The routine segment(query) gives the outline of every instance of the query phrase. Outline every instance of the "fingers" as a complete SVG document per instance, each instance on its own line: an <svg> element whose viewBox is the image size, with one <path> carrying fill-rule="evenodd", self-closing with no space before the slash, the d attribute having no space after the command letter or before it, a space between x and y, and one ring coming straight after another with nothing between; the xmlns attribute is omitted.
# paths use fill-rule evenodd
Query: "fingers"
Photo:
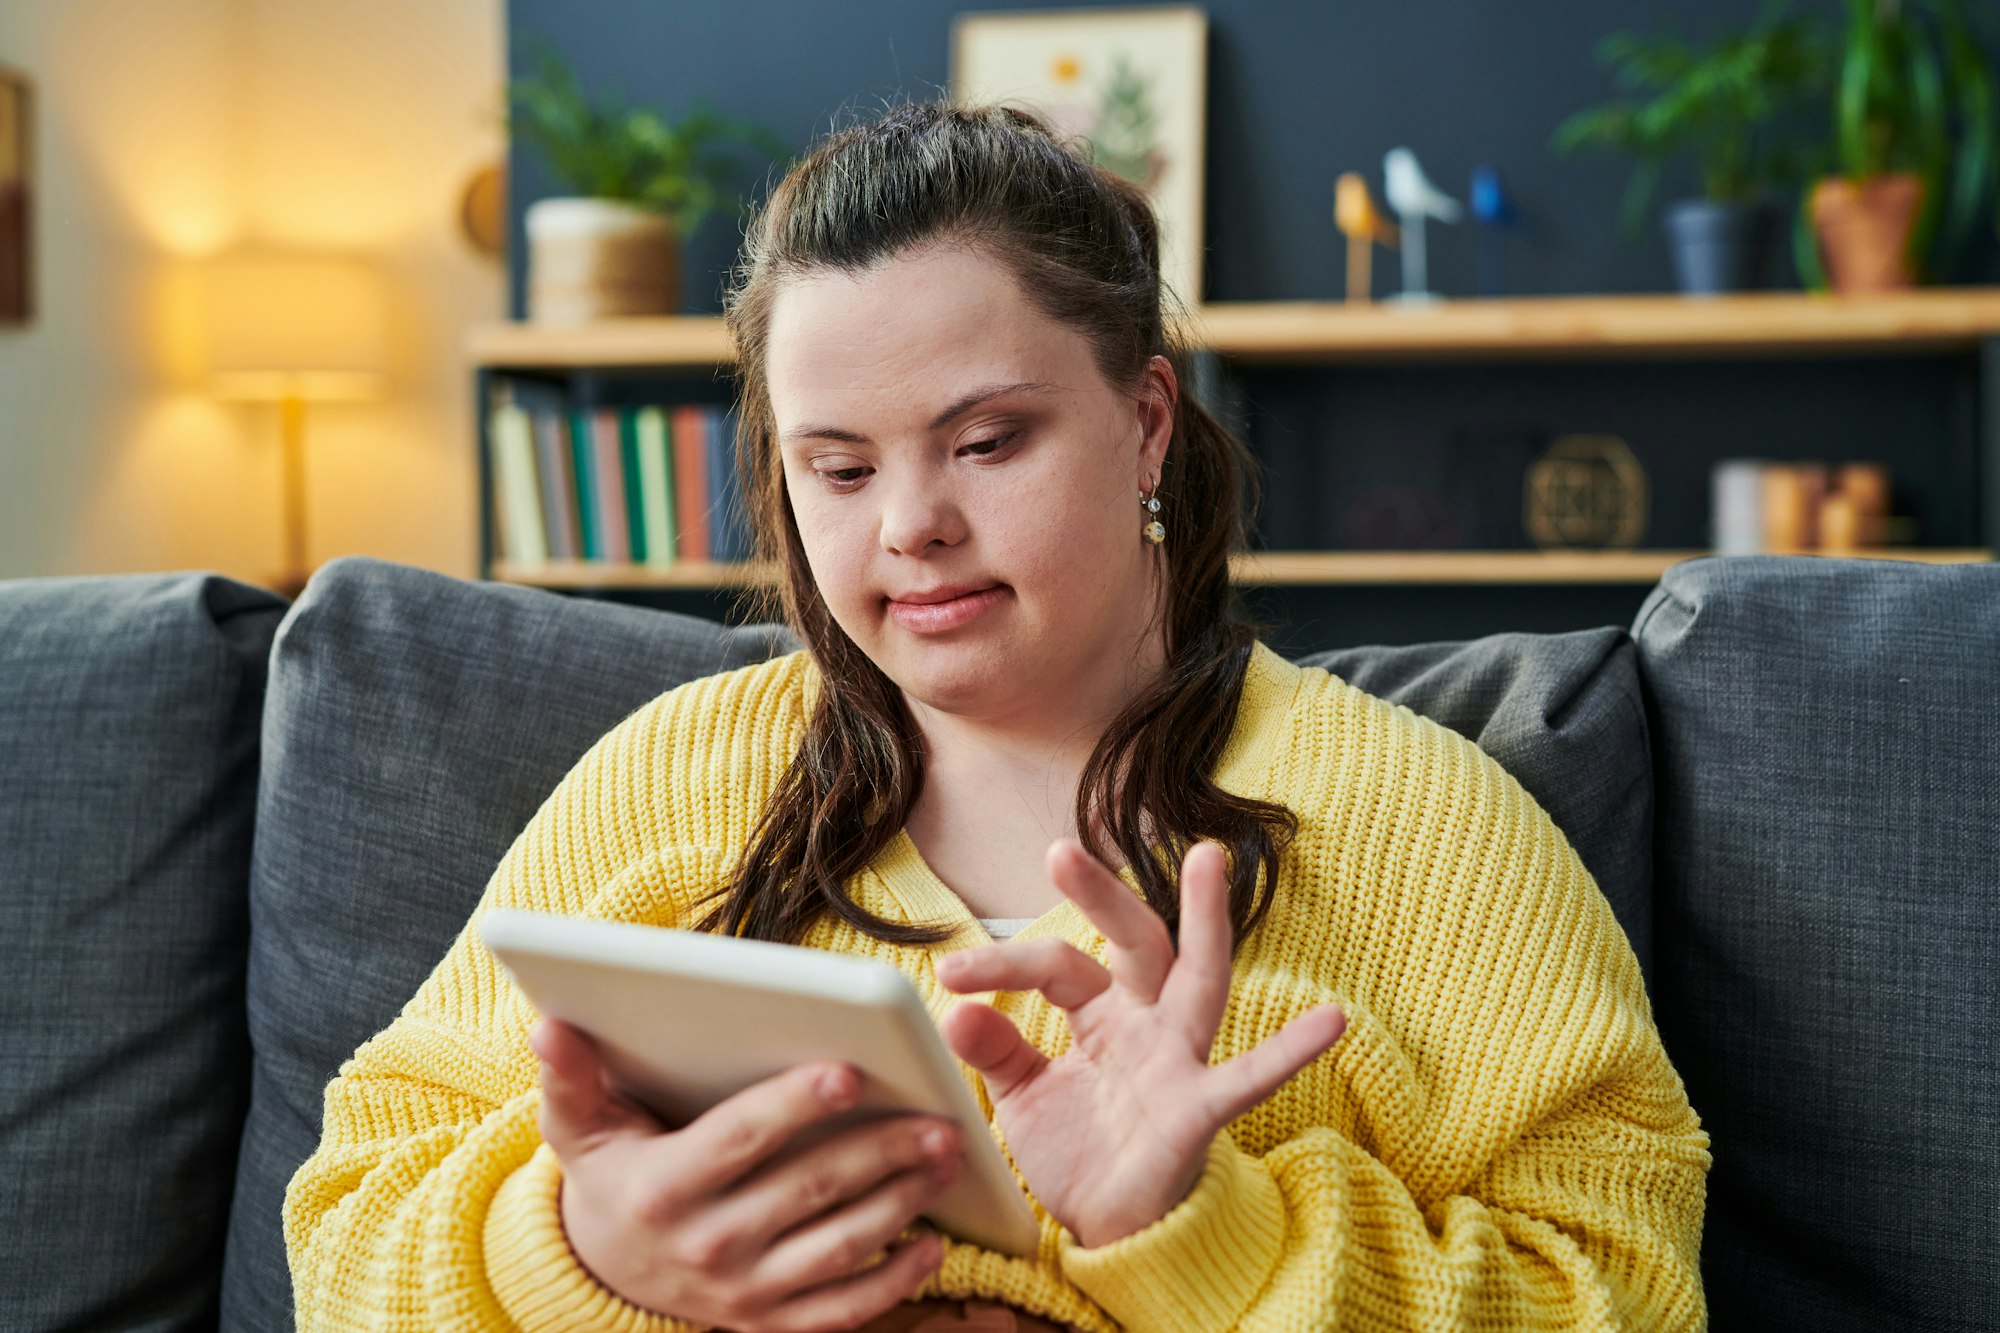
<svg viewBox="0 0 2000 1333"><path fill-rule="evenodd" d="M759 1321L759 1327L775 1333L815 1333L819 1330L850 1329L882 1315L912 1295L942 1261L943 1243L936 1234L926 1233L892 1249L882 1263L859 1275L816 1289L779 1306Z"/></svg>
<svg viewBox="0 0 2000 1333"><path fill-rule="evenodd" d="M770 1246L752 1269L751 1281L774 1290L797 1291L849 1276L891 1242L959 1175L962 1159L956 1153L893 1175L865 1194L824 1217L823 1221L801 1228Z"/></svg>
<svg viewBox="0 0 2000 1333"><path fill-rule="evenodd" d="M1206 1059L1227 1006L1231 983L1231 946L1226 857L1220 846L1204 841L1190 848L1183 862L1180 883L1179 956L1161 991L1161 1003L1182 1022L1196 1051Z"/></svg>
<svg viewBox="0 0 2000 1333"><path fill-rule="evenodd" d="M1044 938L984 947L948 955L937 963L938 980L950 990L962 992L1039 990L1050 1003L1067 1010L1078 1008L1110 987L1113 975L1086 954L1060 939Z"/></svg>
<svg viewBox="0 0 2000 1333"><path fill-rule="evenodd" d="M1158 996L1174 960L1172 939L1163 920L1125 884L1074 839L1060 839L1051 845L1046 861L1051 880L1079 908L1110 944L1110 969L1114 978L1150 1002Z"/></svg>
<svg viewBox="0 0 2000 1333"><path fill-rule="evenodd" d="M1225 1124L1264 1101L1307 1064L1330 1048L1346 1030L1346 1015L1338 1005L1322 1005L1299 1016L1252 1049L1213 1069L1208 1087L1219 1123Z"/></svg>
<svg viewBox="0 0 2000 1333"><path fill-rule="evenodd" d="M967 1002L956 1005L940 1022L940 1032L955 1053L984 1077L989 1095L998 1100L1041 1071L1049 1060L1031 1045L1005 1016L985 1004Z"/></svg>
<svg viewBox="0 0 2000 1333"><path fill-rule="evenodd" d="M861 1090L861 1078L851 1066L817 1061L792 1068L741 1091L715 1105L675 1135L681 1147L682 1192L690 1194L717 1193L776 1154L798 1131L855 1105Z"/></svg>
<svg viewBox="0 0 2000 1333"><path fill-rule="evenodd" d="M722 1238L720 1248L742 1255L746 1261L768 1250L774 1238L880 1189L886 1180L907 1178L918 1187L937 1170L955 1175L962 1145L956 1125L934 1117L908 1115L887 1118L853 1128L799 1152L782 1155L728 1196L701 1225L703 1230ZM839 1269L789 1281L794 1289L849 1273L915 1215L915 1208Z"/></svg>
<svg viewBox="0 0 2000 1333"><path fill-rule="evenodd" d="M648 1112L609 1091L603 1067L593 1043L575 1027L543 1017L529 1031L530 1046L541 1059L542 1103L539 1123L543 1137L564 1161L606 1138L623 1133L659 1133L660 1125Z"/></svg>

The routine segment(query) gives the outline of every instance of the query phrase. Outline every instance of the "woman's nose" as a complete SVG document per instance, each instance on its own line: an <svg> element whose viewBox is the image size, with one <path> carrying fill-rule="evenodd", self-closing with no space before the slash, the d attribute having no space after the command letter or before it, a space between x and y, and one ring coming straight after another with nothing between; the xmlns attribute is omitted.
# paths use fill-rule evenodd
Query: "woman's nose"
<svg viewBox="0 0 2000 1333"><path fill-rule="evenodd" d="M952 546L965 537L965 524L961 509L939 486L912 478L904 484L882 488L888 492L881 516L880 539L883 549L890 554L912 555L921 554L935 545Z"/></svg>

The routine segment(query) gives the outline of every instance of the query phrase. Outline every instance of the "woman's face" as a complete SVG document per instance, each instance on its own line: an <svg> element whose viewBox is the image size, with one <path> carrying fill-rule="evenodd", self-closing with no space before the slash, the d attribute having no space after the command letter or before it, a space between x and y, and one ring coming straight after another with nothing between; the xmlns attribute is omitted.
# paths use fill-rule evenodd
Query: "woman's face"
<svg viewBox="0 0 2000 1333"><path fill-rule="evenodd" d="M1140 490L1156 484L1171 433L1175 378L1165 358L1153 358L1139 402L1105 382L1082 335L1032 309L1007 269L974 249L928 246L856 275L830 273L789 280L774 302L767 357L770 392L786 485L813 577L837 623L915 701L950 713L999 721L1077 709L1112 710L1159 661L1156 549L1143 541Z"/></svg>

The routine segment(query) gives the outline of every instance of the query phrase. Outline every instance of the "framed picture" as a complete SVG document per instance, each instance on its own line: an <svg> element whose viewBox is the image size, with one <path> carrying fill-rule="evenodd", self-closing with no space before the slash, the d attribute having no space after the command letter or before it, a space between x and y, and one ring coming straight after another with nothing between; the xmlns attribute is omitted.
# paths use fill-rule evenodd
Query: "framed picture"
<svg viewBox="0 0 2000 1333"><path fill-rule="evenodd" d="M30 284L31 162L31 129L30 88L25 76L0 66L0 326L26 324L32 315Z"/></svg>
<svg viewBox="0 0 2000 1333"><path fill-rule="evenodd" d="M1037 110L1061 135L1085 140L1099 164L1143 186L1161 223L1162 277L1190 308L1202 300L1207 32L1206 12L1191 5L1157 8L966 13L954 20L952 48L952 95L954 102L1001 102Z"/></svg>

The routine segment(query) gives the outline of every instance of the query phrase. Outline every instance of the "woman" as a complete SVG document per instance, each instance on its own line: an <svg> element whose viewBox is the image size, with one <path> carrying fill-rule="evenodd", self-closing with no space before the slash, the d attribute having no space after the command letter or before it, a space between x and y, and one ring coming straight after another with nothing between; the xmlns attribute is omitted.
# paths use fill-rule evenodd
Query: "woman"
<svg viewBox="0 0 2000 1333"><path fill-rule="evenodd" d="M586 1038L536 1018L468 928L398 1020L359 1051L328 1089L323 1145L291 1183L285 1215L301 1328L964 1328L1693 1327L1705 1320L1697 1263L1708 1143L1661 1048L1631 949L1568 843L1522 789L1465 739L1270 652L1227 616L1226 554L1238 538L1241 450L1180 388L1177 348L1163 322L1156 225L1142 197L1014 111L912 105L826 138L784 178L752 228L727 309L740 359L746 474L763 550L782 564L785 611L808 651L678 688L635 712L581 759L502 860L479 911L498 905L727 931L874 956L903 968L934 1008L1043 1219L1043 1245L1027 1260L982 1252L911 1225L959 1163L951 1126L908 1115L796 1150L787 1142L855 1096L855 1071L824 1064L791 1070L670 1131L608 1089Z"/></svg>

